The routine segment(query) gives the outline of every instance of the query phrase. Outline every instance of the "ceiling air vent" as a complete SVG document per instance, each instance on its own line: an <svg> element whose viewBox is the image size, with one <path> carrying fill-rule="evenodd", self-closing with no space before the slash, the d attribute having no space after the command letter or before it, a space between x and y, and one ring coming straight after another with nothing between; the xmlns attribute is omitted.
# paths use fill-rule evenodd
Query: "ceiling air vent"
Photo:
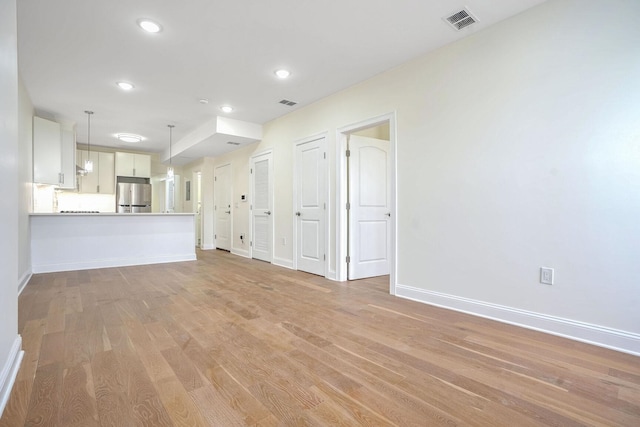
<svg viewBox="0 0 640 427"><path fill-rule="evenodd" d="M229 141L226 143L230 145L234 145L236 146L241 144L239 142Z"/></svg>
<svg viewBox="0 0 640 427"><path fill-rule="evenodd" d="M473 16L470 11L466 8L455 12L443 18L446 22L450 24L454 29L458 30L458 31L475 23L479 21Z"/></svg>
<svg viewBox="0 0 640 427"><path fill-rule="evenodd" d="M297 102L292 101L285 99L282 100L278 103L289 106L293 106L297 104Z"/></svg>

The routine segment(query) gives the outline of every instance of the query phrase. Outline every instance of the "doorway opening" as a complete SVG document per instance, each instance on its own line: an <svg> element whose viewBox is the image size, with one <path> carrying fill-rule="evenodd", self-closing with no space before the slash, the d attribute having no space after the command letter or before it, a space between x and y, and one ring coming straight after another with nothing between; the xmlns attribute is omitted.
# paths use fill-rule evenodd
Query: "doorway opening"
<svg viewBox="0 0 640 427"><path fill-rule="evenodd" d="M396 271L396 167L396 125L395 112L349 125L338 129L337 140L339 153L337 168L337 200L336 233L337 249L336 278L341 281L386 275L389 274L389 292L395 295Z"/></svg>

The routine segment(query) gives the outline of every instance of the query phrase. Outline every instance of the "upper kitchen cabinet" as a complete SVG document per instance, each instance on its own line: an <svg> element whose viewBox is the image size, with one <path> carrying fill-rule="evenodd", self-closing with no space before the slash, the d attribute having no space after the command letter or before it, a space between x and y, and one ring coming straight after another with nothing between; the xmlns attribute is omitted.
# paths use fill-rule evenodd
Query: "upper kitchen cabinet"
<svg viewBox="0 0 640 427"><path fill-rule="evenodd" d="M84 165L85 160L90 158L93 162L94 170L79 178L79 193L115 194L114 153L101 152L93 151L89 152L85 150L78 150L77 155L80 165Z"/></svg>
<svg viewBox="0 0 640 427"><path fill-rule="evenodd" d="M61 172L62 170L61 180L57 187L68 189L74 189L76 186L76 166L75 162L76 142L76 136L74 128L68 128L63 125L61 131Z"/></svg>
<svg viewBox="0 0 640 427"><path fill-rule="evenodd" d="M130 153L116 152L115 162L116 176L138 177L145 178L151 178L151 159L149 155Z"/></svg>
<svg viewBox="0 0 640 427"><path fill-rule="evenodd" d="M33 117L33 179L35 183L56 185L61 188L75 188L76 183L75 178L75 133L71 127L62 126L58 123L38 117Z"/></svg>

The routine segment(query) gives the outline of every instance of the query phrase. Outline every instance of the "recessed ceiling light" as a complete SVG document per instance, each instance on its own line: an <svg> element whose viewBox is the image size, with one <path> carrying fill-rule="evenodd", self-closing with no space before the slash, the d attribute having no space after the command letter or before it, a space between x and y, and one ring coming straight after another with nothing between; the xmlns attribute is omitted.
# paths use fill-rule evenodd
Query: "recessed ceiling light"
<svg viewBox="0 0 640 427"><path fill-rule="evenodd" d="M199 103L203 104L205 105L209 103L209 100L205 98L201 98L203 99L199 99Z"/></svg>
<svg viewBox="0 0 640 427"><path fill-rule="evenodd" d="M291 72L285 69L279 69L274 72L277 77L281 79L284 79L288 78L291 74Z"/></svg>
<svg viewBox="0 0 640 427"><path fill-rule="evenodd" d="M157 33L161 31L162 27L157 23L151 20L147 19L140 19L136 22L142 29L150 33Z"/></svg>
<svg viewBox="0 0 640 427"><path fill-rule="evenodd" d="M220 107L220 110L226 113L230 113L234 111L234 110L231 106L225 105Z"/></svg>
<svg viewBox="0 0 640 427"><path fill-rule="evenodd" d="M128 91L133 89L134 87L134 85L130 83L126 82L117 82L117 85L123 90Z"/></svg>
<svg viewBox="0 0 640 427"><path fill-rule="evenodd" d="M143 138L140 135L121 133L123 134L117 134L116 137L123 142L134 143L140 142Z"/></svg>

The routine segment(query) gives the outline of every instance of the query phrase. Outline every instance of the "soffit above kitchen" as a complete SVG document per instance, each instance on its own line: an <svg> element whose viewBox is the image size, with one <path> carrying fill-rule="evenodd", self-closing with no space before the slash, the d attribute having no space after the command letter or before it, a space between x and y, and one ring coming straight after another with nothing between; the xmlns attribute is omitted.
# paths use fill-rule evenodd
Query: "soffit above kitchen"
<svg viewBox="0 0 640 427"><path fill-rule="evenodd" d="M264 0L191 0L183 2L164 0L114 0L101 2L81 0L22 0L17 3L19 70L22 80L39 115L67 122L75 122L78 142L86 142L87 132L85 110L92 109L91 145L163 153L169 146L168 124L174 124L173 140L176 145L220 116L260 125L493 24L543 2L539 0L468 0L458 3L447 0L324 0ZM187 155L219 155L237 148L220 135L189 151ZM477 22L458 32L442 18L464 8L471 11ZM161 24L161 31L154 34L146 33L136 23L144 17ZM136 143L125 143L115 137L121 133L140 135L143 139ZM281 67L292 72L288 79L278 79L273 73ZM135 86L129 92L120 89L116 82L129 82ZM219 109L226 105L234 107L229 114Z"/></svg>

